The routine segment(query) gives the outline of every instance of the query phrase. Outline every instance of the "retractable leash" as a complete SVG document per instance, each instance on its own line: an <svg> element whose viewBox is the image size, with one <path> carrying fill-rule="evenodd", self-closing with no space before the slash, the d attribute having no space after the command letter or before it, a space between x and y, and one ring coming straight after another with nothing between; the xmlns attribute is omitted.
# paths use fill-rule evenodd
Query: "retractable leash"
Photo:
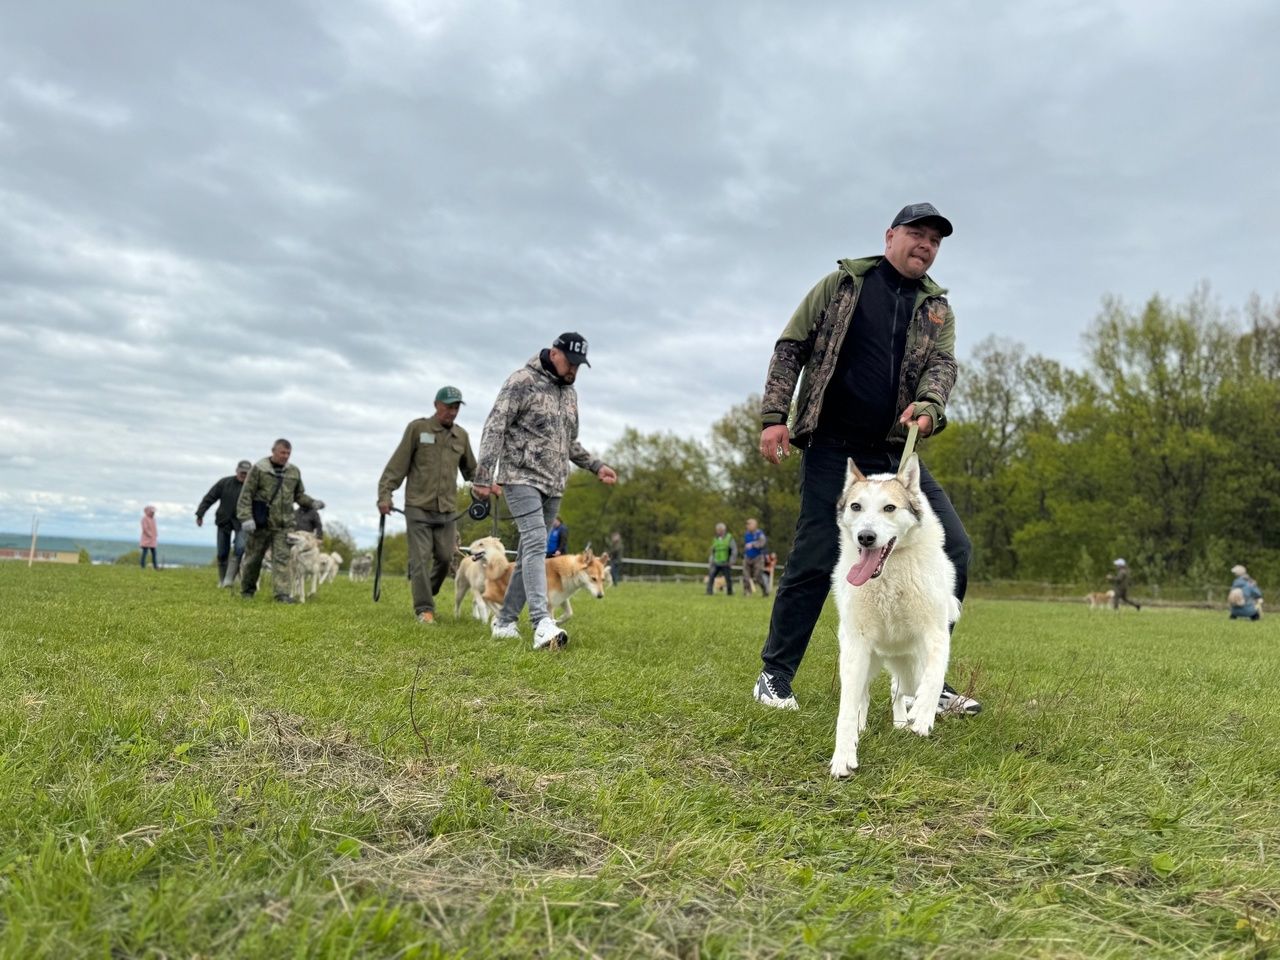
<svg viewBox="0 0 1280 960"><path fill-rule="evenodd" d="M381 514L379 522L379 535L376 553L375 570L373 589L373 602L379 602L381 592L381 583L383 548L387 514ZM389 511L404 515L403 511L392 506Z"/></svg>

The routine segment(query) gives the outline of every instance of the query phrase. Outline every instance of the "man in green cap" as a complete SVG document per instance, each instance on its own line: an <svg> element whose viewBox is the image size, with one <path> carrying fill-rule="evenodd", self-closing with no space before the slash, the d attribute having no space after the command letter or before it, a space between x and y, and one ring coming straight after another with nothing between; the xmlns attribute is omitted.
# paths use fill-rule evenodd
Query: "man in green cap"
<svg viewBox="0 0 1280 960"><path fill-rule="evenodd" d="M468 481L474 477L476 463L467 432L455 423L462 401L460 389L446 385L438 391L434 399L435 416L411 420L382 474L378 486L378 510L384 516L392 510L392 493L405 480L405 514L408 530L409 572L416 620L425 624L434 624L434 599L448 573L455 546L455 510L458 472Z"/></svg>

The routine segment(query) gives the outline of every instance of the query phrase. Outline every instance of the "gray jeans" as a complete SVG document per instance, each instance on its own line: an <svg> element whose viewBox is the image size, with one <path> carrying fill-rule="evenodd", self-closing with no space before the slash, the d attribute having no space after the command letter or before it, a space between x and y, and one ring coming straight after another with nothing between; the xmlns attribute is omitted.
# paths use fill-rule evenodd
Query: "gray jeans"
<svg viewBox="0 0 1280 960"><path fill-rule="evenodd" d="M503 495L519 532L518 557L497 622L504 624L515 623L527 601L530 623L535 626L549 615L547 597L545 558L548 528L558 512L561 501L561 496L548 496L533 486L508 484L503 487Z"/></svg>

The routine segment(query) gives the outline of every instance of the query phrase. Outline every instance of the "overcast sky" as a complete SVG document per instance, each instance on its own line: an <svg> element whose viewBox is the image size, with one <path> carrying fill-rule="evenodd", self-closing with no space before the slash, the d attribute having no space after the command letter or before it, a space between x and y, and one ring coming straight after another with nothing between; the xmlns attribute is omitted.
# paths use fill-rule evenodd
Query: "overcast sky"
<svg viewBox="0 0 1280 960"><path fill-rule="evenodd" d="M135 537L143 504L157 504L162 541L213 542L191 517L200 496L240 458L261 458L277 435L290 438L308 489L365 544L374 538L376 481L407 420L426 413L440 384L460 386L474 445L501 380L564 329L588 337L592 367L579 378L583 442L600 453L628 426L702 437L726 409L760 389L771 346L799 299L840 257L882 253L884 227L902 204L930 200L955 222L931 274L951 290L962 354L991 334L1078 366L1081 338L1108 293L1137 305L1155 292L1180 301L1204 280L1226 308L1278 293L1280 5L1270 0L1147 2L678 3L337 0L330 2L4 2L0 42L0 530L27 531L36 512L46 533Z"/></svg>

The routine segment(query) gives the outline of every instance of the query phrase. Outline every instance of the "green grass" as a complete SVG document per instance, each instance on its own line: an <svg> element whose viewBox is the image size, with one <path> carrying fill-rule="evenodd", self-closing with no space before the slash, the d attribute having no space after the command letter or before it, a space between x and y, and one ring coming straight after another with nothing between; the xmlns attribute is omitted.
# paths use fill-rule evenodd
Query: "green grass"
<svg viewBox="0 0 1280 960"><path fill-rule="evenodd" d="M381 604L344 579L301 608L238 600L212 587L213 572L10 565L0 563L0 951L4 956L801 957L1141 957L1266 956L1280 938L1280 674L1276 620L1228 623L1224 612L1166 609L1111 615L1077 605L971 600L956 636L951 679L983 699L982 717L945 720L927 740L890 728L882 678L855 778L838 784L827 777L836 705L833 617L826 613L796 684L801 713L769 712L748 700L769 611L765 600L702 596L698 586L626 583L601 602L581 598L565 653L532 653L527 642L494 642L477 622L453 620L447 587L437 628L412 624L405 581L386 583ZM419 736L409 721L409 695L419 669L415 707Z"/></svg>

